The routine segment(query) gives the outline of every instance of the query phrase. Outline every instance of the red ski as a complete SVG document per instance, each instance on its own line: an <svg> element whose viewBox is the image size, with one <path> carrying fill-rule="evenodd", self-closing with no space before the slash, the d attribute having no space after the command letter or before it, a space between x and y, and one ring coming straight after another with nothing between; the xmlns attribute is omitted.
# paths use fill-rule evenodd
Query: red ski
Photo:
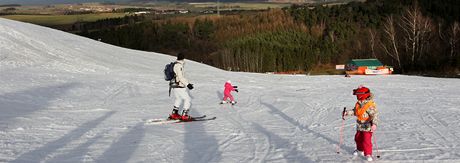
<svg viewBox="0 0 460 163"><path fill-rule="evenodd" d="M204 116L192 117L188 120L172 119L148 119L145 123L151 125L162 124L178 123L187 122L202 121L215 120L216 118L217 117L206 118L206 115L202 115Z"/></svg>

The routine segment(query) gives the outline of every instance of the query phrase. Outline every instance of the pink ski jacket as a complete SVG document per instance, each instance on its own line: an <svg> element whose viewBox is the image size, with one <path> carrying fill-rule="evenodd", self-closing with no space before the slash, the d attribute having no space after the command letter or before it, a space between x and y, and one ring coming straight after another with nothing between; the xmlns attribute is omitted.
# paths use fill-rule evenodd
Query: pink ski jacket
<svg viewBox="0 0 460 163"><path fill-rule="evenodd" d="M230 94L232 90L233 92L234 90L234 89L232 85L231 84L231 83L226 82L224 86L225 87L224 92L224 94Z"/></svg>

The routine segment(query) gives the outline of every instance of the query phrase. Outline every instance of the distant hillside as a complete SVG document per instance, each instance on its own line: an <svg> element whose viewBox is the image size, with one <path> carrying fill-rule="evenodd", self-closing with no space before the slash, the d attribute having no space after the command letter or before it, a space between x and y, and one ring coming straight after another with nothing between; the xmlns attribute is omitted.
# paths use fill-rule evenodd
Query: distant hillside
<svg viewBox="0 0 460 163"><path fill-rule="evenodd" d="M22 0L1 0L0 5L16 4L25 5L39 5L60 4L78 3L99 2L120 3L133 2L157 2L161 1L180 2L214 2L214 0L26 0L28 1ZM288 3L311 3L315 2L320 3L341 2L361 1L363 0L218 0L221 2L267 2Z"/></svg>
<svg viewBox="0 0 460 163"><path fill-rule="evenodd" d="M4 5L0 5L0 7L18 7L22 5L17 4L2 4Z"/></svg>
<svg viewBox="0 0 460 163"><path fill-rule="evenodd" d="M361 1L363 1L364 0L219 0L219 2L267 2L286 3L322 3L341 2ZM165 0L163 1L180 2L214 2L214 0ZM130 0L133 2L156 2L159 0Z"/></svg>
<svg viewBox="0 0 460 163"><path fill-rule="evenodd" d="M80 3L97 2L113 2L117 3L122 2L128 2L132 0L1 0L0 3L0 5L14 4L27 5L40 5L59 4Z"/></svg>
<svg viewBox="0 0 460 163"><path fill-rule="evenodd" d="M166 1L177 2L209 2L214 0L0 0L0 5L18 4L23 5L39 5L60 4L79 3L100 2L120 3L133 2L151 2ZM265 0L219 0L222 2L262 2ZM311 0L306 0L309 1Z"/></svg>

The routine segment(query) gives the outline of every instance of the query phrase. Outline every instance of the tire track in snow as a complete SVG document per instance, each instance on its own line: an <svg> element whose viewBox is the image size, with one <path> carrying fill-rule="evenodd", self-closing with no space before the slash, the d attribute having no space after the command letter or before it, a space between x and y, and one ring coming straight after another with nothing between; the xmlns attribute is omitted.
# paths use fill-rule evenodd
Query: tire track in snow
<svg viewBox="0 0 460 163"><path fill-rule="evenodd" d="M448 128L446 123L440 119L436 118L432 112L430 112L426 115L420 115L420 112L419 114L424 124L430 128L430 129L436 133L436 135L444 140L445 144L441 145L442 144L438 144L445 147L449 146L456 145L458 144L454 144L458 141L459 137L458 137Z"/></svg>
<svg viewBox="0 0 460 163"><path fill-rule="evenodd" d="M299 151L296 146L291 146L297 143L284 139L277 135L269 131L260 125L255 123L251 124L256 130L264 135L267 139L269 146L266 151L268 151L264 156L262 162L271 162L284 160L289 159L286 161L291 162L315 162L304 156L303 152ZM275 153L279 152L280 150L283 154L277 158L268 159L270 153ZM290 157L285 157L287 156L292 156Z"/></svg>
<svg viewBox="0 0 460 163"><path fill-rule="evenodd" d="M379 149L380 152L404 152L419 151L436 150L445 150L460 149L460 147L458 148L442 147L428 147L426 148L419 148L403 149Z"/></svg>
<svg viewBox="0 0 460 163"><path fill-rule="evenodd" d="M153 157L149 158L160 162L176 162L179 160L174 160L174 158L177 158L177 151L183 150L177 148L185 146L182 140L181 134L177 134L177 132L166 132L171 126L166 125L162 126L147 126L143 125L146 131L146 137L143 139L152 140L158 140L156 141L150 141L146 147L148 151ZM151 160L147 162L152 162Z"/></svg>
<svg viewBox="0 0 460 163"><path fill-rule="evenodd" d="M297 133L299 134L306 135L311 134L312 136L320 138L331 144L331 148L335 145L339 144L339 142L338 141L323 134L319 132L317 132L311 129L307 126L300 124L299 122L280 111L275 107L273 105L261 102L261 104L266 106L273 115L277 115L292 125L300 130L300 134L298 131ZM342 146L342 150L343 149L346 151L353 151L354 149L355 148L351 147ZM302 142L301 142L297 142L295 143L302 144ZM327 146L323 146L321 147L328 148Z"/></svg>
<svg viewBox="0 0 460 163"><path fill-rule="evenodd" d="M111 93L105 97L103 101L104 101L104 105L107 105L109 103L109 99L111 101L117 96L124 90L128 87L127 83L124 83L124 84L118 87L113 91L110 91Z"/></svg>
<svg viewBox="0 0 460 163"><path fill-rule="evenodd" d="M129 97L132 97L139 96L140 93L138 92L140 91L137 85L133 85L129 83L125 82L120 86L115 89L116 90L110 91L105 91L107 92L111 92L110 94L105 97L103 101L104 101L104 105L106 105L112 102L112 101L123 93L125 92L128 93Z"/></svg>
<svg viewBox="0 0 460 163"><path fill-rule="evenodd" d="M221 143L219 143L219 147L222 147L224 149L228 148L233 142L238 142L240 140L240 136L238 135L242 135L240 130L233 130L237 132L232 132L232 134L229 134L224 140L223 139Z"/></svg>
<svg viewBox="0 0 460 163"><path fill-rule="evenodd" d="M262 156L252 161L271 162L283 161L294 162L312 162L314 161L305 156L304 152L299 151L298 148L301 147L299 144L303 144L301 140L293 140L285 139L278 135L272 132L267 128L264 127L260 124L256 122L252 122L251 125L254 131L261 134L266 141L267 146L264 150L264 152L260 154ZM261 111L266 111L263 105L267 106L266 104L261 102L262 97L259 96L258 103L254 102L252 104L259 104L256 110ZM276 117L272 120L277 122L280 116L282 120L287 120L286 115L282 114L275 114L270 114ZM282 113L283 112L277 109L276 113ZM300 125L294 125L294 127L298 129ZM297 137L297 132L293 134ZM289 126L285 126L281 128L285 128ZM279 127L278 125L272 127Z"/></svg>
<svg viewBox="0 0 460 163"><path fill-rule="evenodd" d="M237 127L235 128L241 129L237 131L244 134L240 134L247 138L247 139L240 138L237 140L248 140L250 144L254 144L255 148L256 149L249 150L253 152L251 153L252 157L242 162L259 162L256 160L260 160L262 159L258 158L257 151L261 150L262 149L263 151L264 147L260 147L264 145L258 145L258 141L254 141L254 140L258 140L260 138L253 135L255 133L253 129L248 127L248 126L252 126L253 123L245 120L241 117L241 114L233 110L233 108L231 109L226 109L230 111L228 111L228 116L225 118L233 125ZM265 146L269 146L269 143L267 139L265 139ZM263 153L266 154L269 152L265 150ZM236 115L234 116L231 115Z"/></svg>

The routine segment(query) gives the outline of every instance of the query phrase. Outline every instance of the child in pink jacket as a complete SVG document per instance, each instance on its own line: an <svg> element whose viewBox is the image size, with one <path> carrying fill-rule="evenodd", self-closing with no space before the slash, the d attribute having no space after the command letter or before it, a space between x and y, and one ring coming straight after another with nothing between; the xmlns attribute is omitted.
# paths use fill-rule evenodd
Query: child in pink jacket
<svg viewBox="0 0 460 163"><path fill-rule="evenodd" d="M227 98L230 98L231 102L232 106L233 105L237 103L235 102L233 96L231 95L231 91L235 91L238 92L237 86L234 86L232 85L230 80L226 82L224 86L225 90L224 88L224 94L223 101L219 104L223 104L227 103Z"/></svg>

